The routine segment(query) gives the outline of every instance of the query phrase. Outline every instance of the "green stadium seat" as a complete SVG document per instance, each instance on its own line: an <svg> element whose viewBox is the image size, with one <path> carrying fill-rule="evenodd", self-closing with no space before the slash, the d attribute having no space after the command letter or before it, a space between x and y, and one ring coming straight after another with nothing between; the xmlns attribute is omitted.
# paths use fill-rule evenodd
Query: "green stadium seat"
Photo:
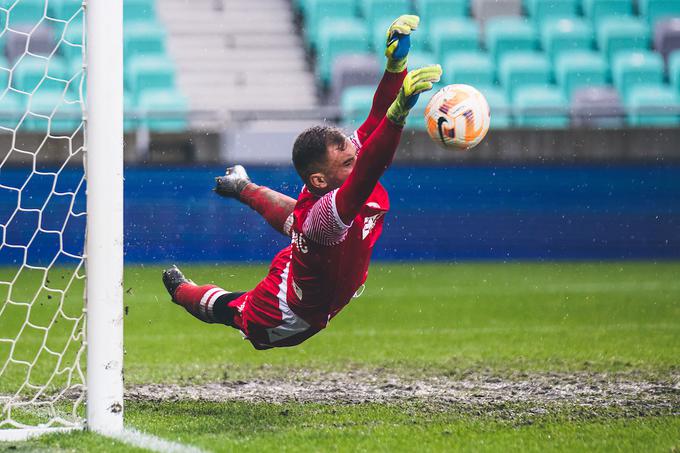
<svg viewBox="0 0 680 453"><path fill-rule="evenodd" d="M137 55L147 55L160 54L162 55L166 53L166 32L160 25L145 23L134 23L124 28L124 56L127 62Z"/></svg>
<svg viewBox="0 0 680 453"><path fill-rule="evenodd" d="M668 58L668 74L670 83L675 87L676 92L680 93L680 49L671 53Z"/></svg>
<svg viewBox="0 0 680 453"><path fill-rule="evenodd" d="M626 105L628 112L628 121L631 126L666 126L677 127L680 123L680 98L677 92L667 85L647 85L634 88L630 93L628 101Z"/></svg>
<svg viewBox="0 0 680 453"><path fill-rule="evenodd" d="M555 78L558 84L562 89L568 100L571 99L573 94L577 89L589 86L597 86L606 85L608 81L608 66L606 60L600 53L593 51L574 51L562 53L557 60L555 67Z"/></svg>
<svg viewBox="0 0 680 453"><path fill-rule="evenodd" d="M612 64L612 78L614 86L619 90L625 103L628 99L629 94L634 87L644 85L659 85L663 83L664 77L664 63L660 54L649 51L638 51L629 53L619 53Z"/></svg>
<svg viewBox="0 0 680 453"><path fill-rule="evenodd" d="M22 29L31 28L37 24L44 16L45 7L47 0L0 0L0 6L8 11L8 19L6 24L3 24L3 29L6 26L13 29Z"/></svg>
<svg viewBox="0 0 680 453"><path fill-rule="evenodd" d="M532 25L529 21L524 18L516 17L495 17L488 20L485 27L485 44L497 65L500 62L505 53L516 51L531 51L536 49L537 42L537 38Z"/></svg>
<svg viewBox="0 0 680 453"><path fill-rule="evenodd" d="M80 11L82 7L82 0L49 0L48 7L48 13L50 17L61 20L68 20L74 17L74 15Z"/></svg>
<svg viewBox="0 0 680 453"><path fill-rule="evenodd" d="M519 89L525 86L546 86L551 82L552 74L551 67L547 56L539 52L509 52L503 57L498 68L498 78L501 84L505 89L510 99L514 99L515 92Z"/></svg>
<svg viewBox="0 0 680 453"><path fill-rule="evenodd" d="M504 90L498 86L487 85L485 86L475 86L485 97L489 106L491 115L490 120L490 128L495 129L502 129L512 127L512 110L507 96Z"/></svg>
<svg viewBox="0 0 680 453"><path fill-rule="evenodd" d="M355 19L344 19L330 23L320 32L319 47L317 54L317 74L322 84L327 85L330 80L331 70L334 60L339 56L344 54L359 53L365 53L369 50L368 33L366 26L361 20Z"/></svg>
<svg viewBox="0 0 680 453"><path fill-rule="evenodd" d="M30 93L34 92L39 88L41 91L46 90L63 91L66 87L66 82L65 80L68 76L68 71L66 63L63 59L54 56L48 60L44 58L32 56L27 54L15 62L12 73L11 88Z"/></svg>
<svg viewBox="0 0 680 453"><path fill-rule="evenodd" d="M306 12L304 16L305 24L303 29L305 38L310 48L316 49L319 41L319 32L325 28L328 24L341 19L350 19L356 17L355 3L354 0L310 0L306 7Z"/></svg>
<svg viewBox="0 0 680 453"><path fill-rule="evenodd" d="M371 30L377 22L382 21L387 18L391 18L393 20L399 16L405 14L413 13L410 0L363 0L359 2L362 15L366 20Z"/></svg>
<svg viewBox="0 0 680 453"><path fill-rule="evenodd" d="M369 86L354 86L344 90L342 94L340 102L343 126L349 129L356 129L365 121L371 108L373 98L375 91L375 87Z"/></svg>
<svg viewBox="0 0 680 453"><path fill-rule="evenodd" d="M551 128L565 128L569 126L569 104L562 91L558 87L545 85L543 86L528 86L517 90L513 100L513 106L515 113L515 125L522 127Z"/></svg>
<svg viewBox="0 0 680 453"><path fill-rule="evenodd" d="M652 27L660 20L672 17L680 17L680 0L638 0L638 8L641 16L643 16Z"/></svg>
<svg viewBox="0 0 680 453"><path fill-rule="evenodd" d="M577 16L579 8L579 0L526 0L525 5L528 16L537 24L543 24L545 21L564 18L572 18Z"/></svg>
<svg viewBox="0 0 680 453"><path fill-rule="evenodd" d="M182 132L188 130L188 121L187 117L188 107L188 103L186 99L182 94L175 90L144 90L138 96L137 107L140 115L139 120L140 125L151 131L160 132Z"/></svg>
<svg viewBox="0 0 680 453"><path fill-rule="evenodd" d="M124 0L123 7L123 19L126 26L135 22L144 22L148 23L157 21L155 6L155 0Z"/></svg>
<svg viewBox="0 0 680 453"><path fill-rule="evenodd" d="M583 0L582 7L584 15L588 18L595 24L596 28L601 24L602 19L613 16L631 16L633 13L633 4L632 0Z"/></svg>
<svg viewBox="0 0 680 453"><path fill-rule="evenodd" d="M489 54L481 51L471 52L463 52L448 53L442 65L443 72L442 78L446 84L462 83L477 86L489 86L494 85L496 77L495 72L496 68Z"/></svg>
<svg viewBox="0 0 680 453"><path fill-rule="evenodd" d="M66 133L70 135L77 130L82 120L82 105L79 103L70 103L65 100L63 92L57 91L44 91L39 94L31 97L29 105L29 112L25 121L25 130L30 131L44 131L48 130L48 125L50 134L59 133Z"/></svg>
<svg viewBox="0 0 680 453"><path fill-rule="evenodd" d="M171 60L164 56L139 56L132 58L125 68L125 85L135 97L139 96L142 91L149 90L169 90L175 88L175 67Z"/></svg>
<svg viewBox="0 0 680 453"><path fill-rule="evenodd" d="M461 18L468 15L468 0L415 0L416 13L420 16L421 24L431 29L437 22L454 18Z"/></svg>
<svg viewBox="0 0 680 453"><path fill-rule="evenodd" d="M434 53L440 61L444 61L448 52L469 51L475 51L479 49L479 36L480 34L478 22L470 18L464 17L460 17L438 22L430 27L428 40Z"/></svg>
<svg viewBox="0 0 680 453"><path fill-rule="evenodd" d="M649 27L643 20L631 17L609 17L602 20L597 33L597 39L599 47L611 63L616 53L621 51L644 50L650 48L650 31Z"/></svg>
<svg viewBox="0 0 680 453"><path fill-rule="evenodd" d="M591 25L582 19L575 18L544 21L541 26L541 44L543 49L554 64L557 60L562 52L571 52L575 50L589 50L593 48L594 42L594 34Z"/></svg>

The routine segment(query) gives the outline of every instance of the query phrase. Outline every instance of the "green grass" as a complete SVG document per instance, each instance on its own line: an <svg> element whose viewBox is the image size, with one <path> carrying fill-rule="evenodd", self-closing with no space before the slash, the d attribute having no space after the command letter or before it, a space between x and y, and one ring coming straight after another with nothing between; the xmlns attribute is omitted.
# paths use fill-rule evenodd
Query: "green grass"
<svg viewBox="0 0 680 453"><path fill-rule="evenodd" d="M201 323L170 302L160 280L161 267L127 266L125 280L127 314L125 319L126 383L197 382L293 374L298 370L384 369L413 378L424 375L458 375L475 370L506 375L527 371L572 371L635 372L642 376L666 378L680 368L680 263L625 262L621 263L579 263L373 264L364 295L354 300L325 330L299 347L257 352L231 328ZM127 405L126 423L146 432L216 451L258 451L269 449L296 451L480 451L529 450L667 451L679 448L680 417L660 415L635 417L612 410L558 406L539 414L525 408L521 417L513 417L511 407L471 411L459 406L438 410L426 407L367 404L349 405L169 402L165 403L132 402ZM249 289L265 274L265 266L184 266L186 275L199 283L216 283L230 290ZM87 432L14 444L19 450L42 449L73 451L135 451L129 448Z"/></svg>

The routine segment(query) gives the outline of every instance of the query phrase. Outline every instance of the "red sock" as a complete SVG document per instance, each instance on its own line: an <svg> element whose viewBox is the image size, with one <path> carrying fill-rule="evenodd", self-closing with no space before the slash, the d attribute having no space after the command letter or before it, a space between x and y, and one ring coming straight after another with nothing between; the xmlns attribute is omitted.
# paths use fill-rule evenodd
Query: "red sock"
<svg viewBox="0 0 680 453"><path fill-rule="evenodd" d="M200 286L190 283L182 283L176 290L174 296L174 300L177 304L181 305L191 314L200 320L209 323L214 323L219 322L215 317L213 311L213 306L219 297L229 293L223 289L214 285L206 285Z"/></svg>

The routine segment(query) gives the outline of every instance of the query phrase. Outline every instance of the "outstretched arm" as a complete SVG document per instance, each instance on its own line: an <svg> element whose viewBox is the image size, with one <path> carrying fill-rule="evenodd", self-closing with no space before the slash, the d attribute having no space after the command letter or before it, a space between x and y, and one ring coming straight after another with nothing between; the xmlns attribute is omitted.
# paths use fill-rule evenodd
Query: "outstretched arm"
<svg viewBox="0 0 680 453"><path fill-rule="evenodd" d="M225 175L215 178L216 182L215 192L224 197L237 199L257 212L276 230L286 236L290 236L293 218L293 211L296 204L295 199L264 186L260 186L251 182L243 166L238 165L228 168Z"/></svg>
<svg viewBox="0 0 680 453"><path fill-rule="evenodd" d="M396 19L389 27L386 34L386 47L385 54L387 61L385 71L373 97L372 107L368 117L357 131L358 140L362 143L373 133L385 115L389 107L395 99L406 75L407 58L410 47L410 33L418 28L419 20L418 16L404 15Z"/></svg>

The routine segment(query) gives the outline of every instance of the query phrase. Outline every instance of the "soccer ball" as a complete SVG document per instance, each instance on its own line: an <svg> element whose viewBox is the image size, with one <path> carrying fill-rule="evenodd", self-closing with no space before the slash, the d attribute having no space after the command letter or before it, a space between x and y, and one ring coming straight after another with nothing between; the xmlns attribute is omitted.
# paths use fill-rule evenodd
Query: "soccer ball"
<svg viewBox="0 0 680 453"><path fill-rule="evenodd" d="M490 110L486 99L478 90L471 86L463 84L452 84L444 87L434 94L425 109L425 118L427 130L433 141L447 148L469 149L480 143L488 131L490 122Z"/></svg>

